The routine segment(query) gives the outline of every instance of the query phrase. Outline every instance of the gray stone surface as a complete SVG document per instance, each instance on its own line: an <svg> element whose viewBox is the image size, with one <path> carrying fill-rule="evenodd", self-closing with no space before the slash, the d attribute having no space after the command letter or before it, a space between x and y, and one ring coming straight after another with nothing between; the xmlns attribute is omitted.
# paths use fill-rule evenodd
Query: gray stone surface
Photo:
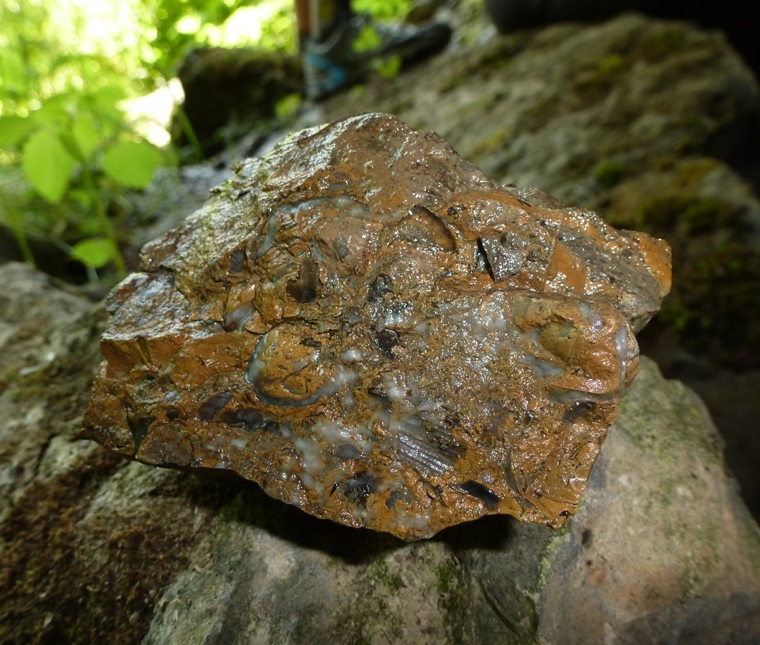
<svg viewBox="0 0 760 645"><path fill-rule="evenodd" d="M719 32L703 32L684 22L653 20L637 14L625 14L609 21L588 25L572 23L550 25L542 29L521 31L451 50L385 84L366 85L364 91L340 95L325 103L321 117L327 121L370 109L395 114L414 128L430 129L442 135L464 157L500 183L539 187L567 203L604 204L604 215L623 211L633 198L654 182L674 188L680 160L730 158L746 145L747 122L757 117L760 106L760 90L754 77ZM722 180L720 193L747 201L753 198ZM716 182L710 179L701 188L705 194L715 194ZM605 176L604 167L615 164L617 177ZM760 212L755 201L752 218L760 226Z"/></svg>
<svg viewBox="0 0 760 645"><path fill-rule="evenodd" d="M720 440L699 399L679 382L664 380L653 362L645 360L600 453L581 506L567 528L559 531L493 516L445 530L433 540L409 544L384 535L323 522L273 500L254 487L117 460L91 442L77 441L76 434L96 365L102 310L60 291L29 268L12 263L0 269L0 280L22 307L0 306L6 360L0 377L3 418L0 452L15 468L4 470L0 532L0 635L5 642L45 642L84 639L118 643L502 643L673 642L754 643L760 635L760 535L723 464ZM44 363L34 382L21 377L22 372Z"/></svg>
<svg viewBox="0 0 760 645"><path fill-rule="evenodd" d="M638 642L698 642L708 629L712 642L750 642L760 636L760 534L738 497L734 483L724 472L718 436L697 396L678 382L664 380L653 363L646 360L597 461L584 502L566 530L556 531L491 518L457 531L444 532L439 539L415 545L377 544L356 556L351 534L339 534L346 543L307 549L285 532L266 531L251 511L247 522L219 521L202 539L188 569L166 590L164 610L153 619L147 643L185 643L204 634L213 642L248 643L350 642L478 643L539 641L543 643Z"/></svg>
<svg viewBox="0 0 760 645"><path fill-rule="evenodd" d="M584 503L563 533L494 516L444 531L435 540L410 545L314 519L267 498L253 487L118 461L92 443L75 439L98 361L103 312L60 290L28 268L11 265L0 269L0 579L0 641L16 643L83 641L107 643L178 642L309 642L532 643L758 643L760 560L758 532L721 460L720 442L700 403L680 383L663 380L653 364L646 360L596 463ZM675 189L721 197L739 206L745 214L759 213L756 201L736 173L705 151L709 134L736 123L743 109L757 105L757 86L719 36L628 17L585 30L566 25L475 43L377 88L367 87L362 104L350 93L328 103L325 120L368 108L395 111L414 125L438 130L472 162L485 166L490 156L493 178L536 185L576 203L598 207L601 213L635 214L648 196ZM640 91L615 98L621 90L591 94L599 110L573 116L582 106L575 94L553 94L553 84L571 82L573 65L613 65L621 43L636 43L651 35L688 46L685 51L663 52L627 68L630 73L656 73ZM576 140L636 157L618 182L604 185L594 171L603 154L585 157ZM511 146L498 130L513 111L523 116L520 148ZM552 94L549 106L570 129L564 132L529 98ZM559 161L545 165L543 147L555 140ZM668 115L691 105L675 127ZM509 69L518 62L522 71L516 78ZM467 32L477 39L483 31L478 27ZM536 49L534 66L526 57ZM627 138L627 132L652 135Z"/></svg>
<svg viewBox="0 0 760 645"><path fill-rule="evenodd" d="M15 497L41 475L46 476L54 463L64 468L71 460L64 455L68 448L56 453L50 463L40 460L47 450L55 451L60 445L50 443L56 435L78 433L81 417L67 415L72 408L79 412L81 405L89 400L88 380L77 382L77 388L72 389L66 377L80 366L72 358L85 350L93 359L98 353L92 334L92 305L86 300L52 287L50 278L20 263L9 263L1 267L0 314L0 518L4 518ZM83 449L87 452L92 450L89 445Z"/></svg>

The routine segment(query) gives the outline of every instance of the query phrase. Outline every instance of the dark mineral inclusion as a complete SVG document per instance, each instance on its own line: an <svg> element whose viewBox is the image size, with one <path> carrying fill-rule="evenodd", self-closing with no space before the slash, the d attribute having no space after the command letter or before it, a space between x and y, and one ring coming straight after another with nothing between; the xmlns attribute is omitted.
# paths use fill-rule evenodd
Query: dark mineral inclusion
<svg viewBox="0 0 760 645"><path fill-rule="evenodd" d="M232 471L259 484L268 494L322 518L391 533L408 540L427 538L445 527L493 513L508 513L522 520L561 527L576 508L600 446L639 365L635 333L653 316L670 286L670 259L667 244L641 233L614 230L593 212L565 207L542 192L499 186L461 158L435 133L414 131L392 116L372 113L297 133L265 157L243 161L202 210L143 250L142 271L127 278L108 297L110 321L102 342L104 359L85 421L87 435L115 451L151 465Z"/></svg>

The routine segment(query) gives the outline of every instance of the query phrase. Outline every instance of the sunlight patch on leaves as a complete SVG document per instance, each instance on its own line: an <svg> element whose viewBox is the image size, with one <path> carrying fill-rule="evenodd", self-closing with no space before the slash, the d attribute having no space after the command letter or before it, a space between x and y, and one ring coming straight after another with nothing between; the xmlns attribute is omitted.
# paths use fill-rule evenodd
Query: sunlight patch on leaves
<svg viewBox="0 0 760 645"><path fill-rule="evenodd" d="M380 60L375 64L375 68L379 75L388 80L391 80L398 76L402 66L402 57L399 55L393 55Z"/></svg>
<svg viewBox="0 0 760 645"><path fill-rule="evenodd" d="M279 100L275 105L274 111L276 116L281 119L286 119L294 116L298 111L303 101L301 95L297 93L291 93Z"/></svg>
<svg viewBox="0 0 760 645"><path fill-rule="evenodd" d="M359 53L363 53L371 51L378 48L382 43L382 39L375 28L370 25L366 25L362 29L358 36L352 44L354 52Z"/></svg>

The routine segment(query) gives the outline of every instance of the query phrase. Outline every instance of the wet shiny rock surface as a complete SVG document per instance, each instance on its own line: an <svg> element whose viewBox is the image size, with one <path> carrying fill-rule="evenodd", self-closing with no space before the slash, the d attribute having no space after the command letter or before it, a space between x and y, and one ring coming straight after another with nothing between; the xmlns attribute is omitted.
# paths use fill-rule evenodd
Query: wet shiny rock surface
<svg viewBox="0 0 760 645"><path fill-rule="evenodd" d="M641 233L612 230L596 213L565 207L540 191L498 186L461 158L437 134L414 131L390 115L358 116L294 135L266 157L240 163L232 179L217 188L205 207L143 250L142 271L127 278L109 296L110 323L101 343L104 359L85 420L86 433L110 449L149 464L196 469L224 469L256 482L270 495L314 515L353 526L389 532L408 540L427 538L445 527L492 513L508 513L522 520L561 526L576 509L600 446L639 365L635 333L654 315L670 285L670 256L666 244Z"/></svg>

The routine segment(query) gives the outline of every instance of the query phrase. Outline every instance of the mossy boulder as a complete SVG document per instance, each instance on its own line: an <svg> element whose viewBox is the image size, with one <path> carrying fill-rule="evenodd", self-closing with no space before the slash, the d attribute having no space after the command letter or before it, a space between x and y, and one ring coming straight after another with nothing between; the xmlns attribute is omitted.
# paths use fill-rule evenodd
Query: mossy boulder
<svg viewBox="0 0 760 645"><path fill-rule="evenodd" d="M384 534L350 528L314 518L266 496L257 487L123 461L77 436L97 361L103 310L55 288L40 273L13 263L0 269L7 296L21 308L0 310L0 348L3 356L0 407L6 430L0 434L3 491L0 524L0 637L9 642L187 643L218 639L231 643L380 643L405 641L419 643L579 643L600 641L611 634L626 642L650 642L665 634L673 641L699 633L724 634L724 642L750 642L760 636L760 532L744 506L722 460L721 441L699 399L678 381L665 381L652 361L645 360L601 451L581 506L566 529L558 531L496 515L444 530L433 540L409 544Z"/></svg>

